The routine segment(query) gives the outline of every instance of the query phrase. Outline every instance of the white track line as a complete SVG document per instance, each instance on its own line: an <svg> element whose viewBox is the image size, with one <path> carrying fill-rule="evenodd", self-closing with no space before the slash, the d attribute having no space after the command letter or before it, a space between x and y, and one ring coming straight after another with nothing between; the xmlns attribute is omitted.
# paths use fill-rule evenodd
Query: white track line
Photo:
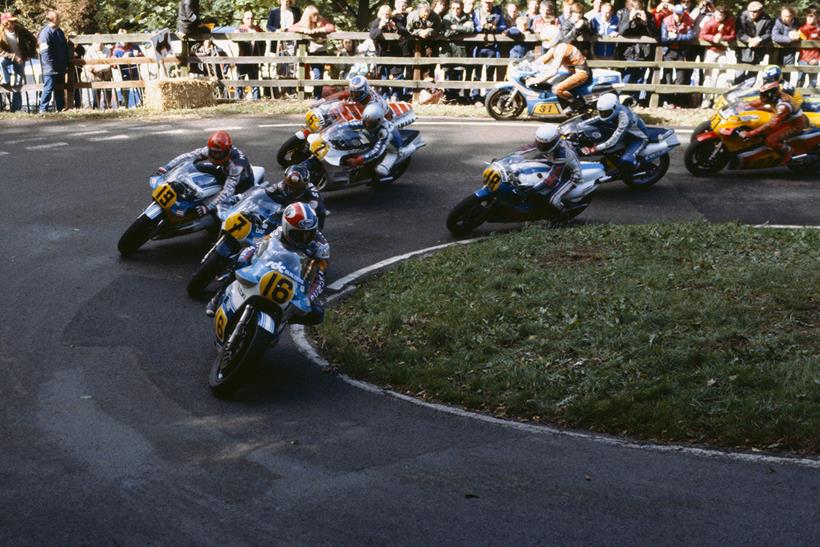
<svg viewBox="0 0 820 547"><path fill-rule="evenodd" d="M5 144L17 144L29 142L33 142L45 140L52 137L48 136L41 136L39 137L27 138L23 139L8 141L5 142Z"/></svg>
<svg viewBox="0 0 820 547"><path fill-rule="evenodd" d="M303 124L295 123L281 123L277 124L260 124L256 126L259 128L271 128L292 127L297 127L302 125Z"/></svg>
<svg viewBox="0 0 820 547"><path fill-rule="evenodd" d="M202 131L207 132L213 132L221 130L228 131L233 131L240 130L244 129L244 126L229 126L227 127L216 127L206 128L202 129Z"/></svg>
<svg viewBox="0 0 820 547"><path fill-rule="evenodd" d="M108 130L97 130L93 131L89 131L77 133L75 133L71 136L79 137L84 136L96 135L101 134L105 134L109 132Z"/></svg>
<svg viewBox="0 0 820 547"><path fill-rule="evenodd" d="M88 141L93 142L115 141L116 140L125 140L130 139L130 135L121 134L117 135L114 135L102 137L93 137L88 139Z"/></svg>
<svg viewBox="0 0 820 547"><path fill-rule="evenodd" d="M750 463L760 463L782 465L792 465L820 469L820 459L793 457L784 457L750 453L725 451L670 444L641 443L604 435L559 429L554 427L532 424L503 419L446 405L427 402L405 394L382 388L378 386L339 374L339 378L350 385L371 393L391 396L415 405L436 411L530 433L570 437L623 448L665 453L680 453L700 457L729 460ZM328 298L328 303L355 289L351 283L371 272L416 255L428 253L455 245L471 243L485 238L476 238L431 247L384 260L356 271L336 281L327 287L340 291ZM304 327L300 325L290 325L291 336L299 351L315 364L323 369L330 369L331 365L321 356L306 337ZM774 227L767 225L762 225L758 227Z"/></svg>
<svg viewBox="0 0 820 547"><path fill-rule="evenodd" d="M169 124L161 124L157 125L144 125L132 127L129 129L138 131L145 130L149 130L153 131L159 129L163 129L173 127Z"/></svg>
<svg viewBox="0 0 820 547"><path fill-rule="evenodd" d="M9 155L9 152L5 151L0 151L0 156Z"/></svg>
<svg viewBox="0 0 820 547"><path fill-rule="evenodd" d="M31 146L26 147L27 150L39 150L66 146L70 145L66 142L57 142L53 143L45 144L41 145Z"/></svg>
<svg viewBox="0 0 820 547"><path fill-rule="evenodd" d="M753 225L753 227L758 228L785 229L814 229L819 230L820 226L808 225L787 225L765 224Z"/></svg>
<svg viewBox="0 0 820 547"><path fill-rule="evenodd" d="M179 128L181 129L173 129L161 131L156 131L151 134L156 135L168 135L177 134L188 133L191 131L187 129L183 129Z"/></svg>

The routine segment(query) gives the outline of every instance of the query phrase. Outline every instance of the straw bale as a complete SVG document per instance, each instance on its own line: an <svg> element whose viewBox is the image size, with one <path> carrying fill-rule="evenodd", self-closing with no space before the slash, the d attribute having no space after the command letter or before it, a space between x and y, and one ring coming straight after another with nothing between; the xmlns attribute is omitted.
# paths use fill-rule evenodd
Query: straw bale
<svg viewBox="0 0 820 547"><path fill-rule="evenodd" d="M216 104L215 93L217 89L218 81L214 78L186 78L182 79L167 79L151 80L146 82L145 101L145 106L152 109L162 111L180 109L196 108L213 106Z"/></svg>

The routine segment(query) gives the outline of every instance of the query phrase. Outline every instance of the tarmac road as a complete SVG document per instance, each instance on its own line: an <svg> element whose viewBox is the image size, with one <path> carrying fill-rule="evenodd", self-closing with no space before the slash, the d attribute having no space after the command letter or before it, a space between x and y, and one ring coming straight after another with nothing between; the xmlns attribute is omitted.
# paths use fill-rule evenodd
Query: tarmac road
<svg viewBox="0 0 820 547"><path fill-rule="evenodd" d="M817 467L727 460L604 445L583 439L521 431L445 414L353 388L307 362L288 339L266 355L271 362L236 402L217 401L207 389L207 372L215 353L203 303L187 298L184 284L209 244L204 234L148 244L131 260L119 259L115 242L150 199L146 176L174 155L202 145L213 128L229 128L239 146L276 176L274 150L294 128L280 125L297 119L235 118L173 122L104 121L88 122L4 123L0 140L3 304L0 308L0 362L5 373L0 389L0 545L52 544L391 544L442 545L609 544L755 544L818 545L820 473ZM363 187L328 195L327 234L334 256L330 281L384 258L451 240L443 222L450 207L478 185L484 161L532 138L535 124L419 123L428 143L398 184L378 190ZM600 190L579 221L625 223L697 219L779 224L820 225L818 180L799 179L784 169L750 174L726 173L709 180L688 177L678 150L668 176L649 192L632 192L618 182Z"/></svg>

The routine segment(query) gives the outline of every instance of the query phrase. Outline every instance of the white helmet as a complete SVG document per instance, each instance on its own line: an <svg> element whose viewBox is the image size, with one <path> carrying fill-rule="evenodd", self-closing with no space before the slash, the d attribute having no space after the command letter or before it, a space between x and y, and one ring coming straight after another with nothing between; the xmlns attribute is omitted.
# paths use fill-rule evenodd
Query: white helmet
<svg viewBox="0 0 820 547"><path fill-rule="evenodd" d="M552 25L548 25L541 31L540 36L543 43L542 46L548 49L555 47L560 42L562 37L560 29L556 26Z"/></svg>
<svg viewBox="0 0 820 547"><path fill-rule="evenodd" d="M537 148L543 153L548 154L552 152L559 143L561 138L557 124L543 124L536 132L535 139Z"/></svg>
<svg viewBox="0 0 820 547"><path fill-rule="evenodd" d="M381 105L373 103L366 106L362 114L362 122L366 129L372 131L380 126L384 118L384 112Z"/></svg>
<svg viewBox="0 0 820 547"><path fill-rule="evenodd" d="M617 96L613 93L606 93L598 98L596 105L596 108L601 119L607 121L617 114L620 104Z"/></svg>

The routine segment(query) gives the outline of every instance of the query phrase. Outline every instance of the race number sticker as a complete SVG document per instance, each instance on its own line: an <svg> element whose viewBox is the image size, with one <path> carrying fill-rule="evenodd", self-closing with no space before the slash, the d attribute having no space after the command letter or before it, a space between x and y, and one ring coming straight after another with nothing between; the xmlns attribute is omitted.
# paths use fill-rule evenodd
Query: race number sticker
<svg viewBox="0 0 820 547"><path fill-rule="evenodd" d="M310 147L311 152L320 160L324 159L329 151L329 145L321 138L314 140Z"/></svg>
<svg viewBox="0 0 820 547"><path fill-rule="evenodd" d="M533 114L537 116L558 115L561 113L559 108L556 103L547 102L543 102L535 105L533 110Z"/></svg>
<svg viewBox="0 0 820 547"><path fill-rule="evenodd" d="M171 207L176 202L177 196L176 192L167 184L162 184L155 189L152 193L152 197L162 208L167 209Z"/></svg>
<svg viewBox="0 0 820 547"><path fill-rule="evenodd" d="M217 311L215 315L214 322L214 327L216 335L220 341L224 341L225 335L225 331L227 323L227 317L222 306L220 306Z"/></svg>
<svg viewBox="0 0 820 547"><path fill-rule="evenodd" d="M294 296L294 283L292 279L275 271L270 271L263 276L259 282L259 288L261 295L267 298L279 306L286 306Z"/></svg>
<svg viewBox="0 0 820 547"><path fill-rule="evenodd" d="M236 213L226 218L224 229L226 232L237 240L242 240L246 238L250 232L252 224L242 213Z"/></svg>
<svg viewBox="0 0 820 547"><path fill-rule="evenodd" d="M485 169L483 173L483 180L485 185L493 192L497 191L503 178L501 173L494 167L490 166Z"/></svg>
<svg viewBox="0 0 820 547"><path fill-rule="evenodd" d="M317 132L321 127L321 121L320 117L311 110L306 114L306 124L308 128L311 132Z"/></svg>

